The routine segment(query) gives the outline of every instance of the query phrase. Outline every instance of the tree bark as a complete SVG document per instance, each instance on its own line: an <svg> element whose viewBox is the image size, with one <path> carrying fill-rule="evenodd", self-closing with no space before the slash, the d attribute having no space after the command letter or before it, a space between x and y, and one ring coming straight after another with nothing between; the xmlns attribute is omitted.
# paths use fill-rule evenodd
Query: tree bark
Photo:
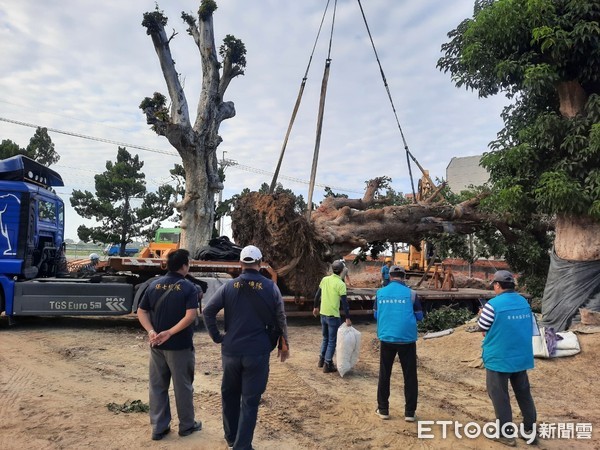
<svg viewBox="0 0 600 450"><path fill-rule="evenodd" d="M573 261L591 261L600 260L600 222L589 217L577 217L562 215L557 217L555 226L556 234L554 244L556 254L562 259Z"/></svg>
<svg viewBox="0 0 600 450"><path fill-rule="evenodd" d="M581 305L586 305L591 298L596 295L598 283L594 279L586 281L586 285L592 289L575 289L574 286L581 286L581 262L592 262L600 260L600 221L587 216L577 216L570 214L559 214L556 219L555 230L554 251L557 257L564 261L550 265L542 301L542 318L545 324L553 327L558 331L562 331L568 327ZM560 103L560 112L563 117L570 118L583 114L588 95L577 80L559 83L557 87Z"/></svg>
<svg viewBox="0 0 600 450"><path fill-rule="evenodd" d="M312 215L310 220L295 212L293 198L284 194L260 194L255 192L242 196L235 205L232 215L233 238L240 245L254 244L260 248L266 260L276 269L284 287L291 293L312 297L321 277L325 274L328 263L374 241L404 242L418 244L426 235L447 232L468 234L487 226L493 225L500 229L500 221L477 211L480 198L473 199L456 206L420 203L398 206L385 206L379 209L369 209L381 202L374 198L380 179L371 181L364 197L360 199L352 199L328 197Z"/></svg>
<svg viewBox="0 0 600 450"><path fill-rule="evenodd" d="M169 42L162 23L158 20L148 29L159 59L171 102L170 115L166 118L157 114L151 109L145 111L148 123L152 123L157 134L165 136L181 157L185 175L185 197L175 207L181 215L181 247L188 249L193 256L211 237L214 224L215 196L223 187L218 174L217 148L222 140L218 133L221 122L235 116L235 109L232 102L223 102L223 96L231 80L242 73L238 68L233 67L228 56L224 57L222 77L219 71L221 66L217 58L213 27L213 17L212 13L199 17L198 22L188 22L188 30L199 50L202 67L202 85L196 117L193 126L190 121L187 101L170 51Z"/></svg>
<svg viewBox="0 0 600 450"><path fill-rule="evenodd" d="M562 116L570 118L574 117L582 113L583 110L588 98L587 94L579 82L575 80L558 83L557 87L560 103L560 112Z"/></svg>

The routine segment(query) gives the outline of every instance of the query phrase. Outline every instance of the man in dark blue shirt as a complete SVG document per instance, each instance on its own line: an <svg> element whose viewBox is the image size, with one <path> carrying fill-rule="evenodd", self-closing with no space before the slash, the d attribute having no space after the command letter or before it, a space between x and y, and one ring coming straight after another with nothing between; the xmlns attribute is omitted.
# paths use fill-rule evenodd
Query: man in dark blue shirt
<svg viewBox="0 0 600 450"><path fill-rule="evenodd" d="M150 342L149 388L150 418L153 430L152 440L160 440L170 432L171 414L169 400L169 386L172 378L179 421L179 436L187 436L201 429L202 423L195 420L193 401L193 385L195 365L195 353L193 345L193 328L202 291L185 278L189 270L189 251L182 249L168 254L167 261L168 273L151 282L144 293L137 312L139 321L148 333Z"/></svg>
<svg viewBox="0 0 600 450"><path fill-rule="evenodd" d="M207 330L215 343L221 343L223 375L221 388L224 432L228 447L238 449L251 449L257 419L259 402L266 388L268 378L271 347L269 336L266 331L266 324L258 311L263 308L283 332L284 343L278 350L278 356L283 363L288 358L287 327L282 296L276 284L259 273L262 254L257 247L250 245L243 248L240 254L242 275L230 281L219 288L203 309L203 317ZM217 327L216 314L224 309L225 334L221 333Z"/></svg>

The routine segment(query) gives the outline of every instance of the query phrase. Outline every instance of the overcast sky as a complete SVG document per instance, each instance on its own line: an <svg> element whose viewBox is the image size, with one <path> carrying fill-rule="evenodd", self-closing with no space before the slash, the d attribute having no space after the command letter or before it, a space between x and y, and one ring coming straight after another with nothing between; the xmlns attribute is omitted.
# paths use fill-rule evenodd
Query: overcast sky
<svg viewBox="0 0 600 450"><path fill-rule="evenodd" d="M181 160L168 142L151 131L138 107L142 99L158 91L166 94L166 87L152 43L141 24L143 12L154 10L155 0L104 1L74 0L0 0L0 38L2 42L2 70L0 74L0 139L10 139L25 148L36 129L6 121L16 121L149 149L127 148L143 160L149 190L169 180L168 170ZM476 93L454 87L449 75L435 68L447 33L472 14L473 0L361 0L409 150L433 177L446 178L446 167L452 157L482 154L501 128L500 112L506 101L502 98L479 99ZM246 43L246 75L234 78L224 98L235 103L237 115L221 124L218 155L239 163L226 169L225 199L245 188L258 189L263 182L270 183L327 0L217 0L214 24L217 47L229 33ZM320 149L314 202L322 200L325 184L352 197L361 197L367 179L384 175L390 176L395 190L408 193L411 188L403 142L378 68L357 0L338 0L331 50L331 64ZM321 83L329 42L332 2L312 62L302 104L288 144L279 179L285 187L307 197L315 140ZM76 239L76 228L83 222L70 207L69 198L74 189L94 191L93 175L104 171L107 160L115 161L118 145L49 132L61 160L51 167L63 175L65 186L57 190L67 206L66 237ZM199 0L170 0L157 3L169 18L167 29L179 32L170 43L176 66L183 79L191 116L195 116L201 78L199 53L180 18L182 11L196 13ZM413 164L415 183L420 174Z"/></svg>

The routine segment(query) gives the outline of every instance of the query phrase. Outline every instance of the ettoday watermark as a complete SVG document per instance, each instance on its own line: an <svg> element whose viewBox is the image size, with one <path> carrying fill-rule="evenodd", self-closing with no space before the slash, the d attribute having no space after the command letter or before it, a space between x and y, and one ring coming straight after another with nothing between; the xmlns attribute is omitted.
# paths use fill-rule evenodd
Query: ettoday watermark
<svg viewBox="0 0 600 450"><path fill-rule="evenodd" d="M490 439L496 439L502 436L513 438L521 437L530 445L537 437L549 439L591 439L592 433L592 423L549 423L533 424L532 430L525 430L524 424L517 425L511 422L500 425L499 420L481 425L476 422L463 423L456 421L445 420L427 421L421 420L417 422L418 428L417 436L421 439L433 439L438 436L445 440L451 432L457 439L475 439L482 435Z"/></svg>

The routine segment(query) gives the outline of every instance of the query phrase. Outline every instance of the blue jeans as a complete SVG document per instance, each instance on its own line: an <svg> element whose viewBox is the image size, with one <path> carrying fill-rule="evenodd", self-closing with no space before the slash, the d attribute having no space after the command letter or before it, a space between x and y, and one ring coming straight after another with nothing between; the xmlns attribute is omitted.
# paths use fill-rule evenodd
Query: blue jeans
<svg viewBox="0 0 600 450"><path fill-rule="evenodd" d="M244 356L234 356L222 355L223 375L221 390L223 414L223 424L226 441L236 449L251 449L254 431L256 424L260 399L266 388L268 380L270 353L262 355Z"/></svg>
<svg viewBox="0 0 600 450"><path fill-rule="evenodd" d="M321 315L321 319L323 339L321 345L320 356L323 357L326 363L331 363L332 361L336 346L337 340L337 333L338 329L341 324L341 317L336 317Z"/></svg>

